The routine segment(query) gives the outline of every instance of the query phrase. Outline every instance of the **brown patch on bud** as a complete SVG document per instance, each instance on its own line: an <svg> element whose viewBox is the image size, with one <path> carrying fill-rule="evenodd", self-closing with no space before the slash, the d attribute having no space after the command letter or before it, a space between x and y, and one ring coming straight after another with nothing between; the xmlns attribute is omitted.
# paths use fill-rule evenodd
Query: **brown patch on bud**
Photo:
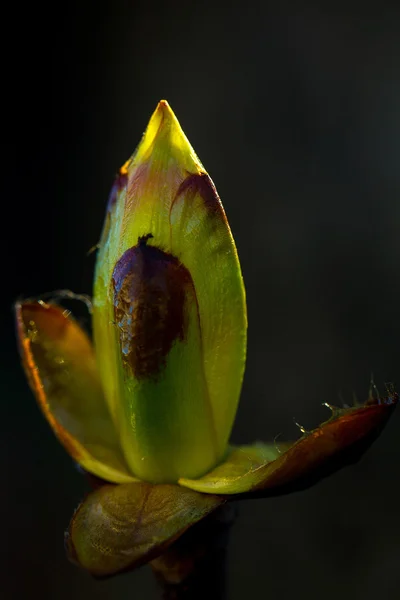
<svg viewBox="0 0 400 600"><path fill-rule="evenodd" d="M189 272L175 257L155 247L146 244L152 235L148 234L138 239L138 245L127 250L119 260L113 272L112 281L114 292L114 312L116 325L119 331L120 347L124 366L129 368L137 379L156 378L165 366L167 357L175 340L184 340L187 328L186 302L188 290L195 296L193 283Z"/></svg>

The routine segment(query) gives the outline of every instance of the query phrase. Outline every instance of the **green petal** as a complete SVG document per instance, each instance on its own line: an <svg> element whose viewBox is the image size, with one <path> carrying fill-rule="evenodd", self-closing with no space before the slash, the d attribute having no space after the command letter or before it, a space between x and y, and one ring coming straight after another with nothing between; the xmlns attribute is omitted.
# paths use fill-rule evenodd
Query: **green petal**
<svg viewBox="0 0 400 600"><path fill-rule="evenodd" d="M191 526L220 506L225 501L217 496L199 494L175 485L155 485L139 482L114 486L106 485L89 494L74 514L67 534L66 545L70 559L94 575L100 577L108 576L137 567L156 557Z"/></svg>
<svg viewBox="0 0 400 600"><path fill-rule="evenodd" d="M383 400L357 408L341 410L335 408L332 418L311 432L305 434L295 443L247 446L233 449L224 462L202 478L196 480L180 479L178 484L200 492L218 494L232 494L255 493L263 495L286 493L307 487L360 457L379 434L396 406L398 399L397 394L392 394Z"/></svg>
<svg viewBox="0 0 400 600"><path fill-rule="evenodd" d="M245 362L247 318L244 287L236 249L223 208L213 184L188 141L168 104L162 100L157 108L137 150L118 175L109 203L97 261L94 290L94 330L96 353L105 392L114 420L121 433L125 454L131 466L140 477L149 481L176 481L178 476L198 476L211 468L224 455L236 412L242 383ZM159 385L151 378L138 384L137 377L126 371L121 346L121 324L115 316L115 270L130 252L135 253L144 238L148 248L153 247L183 266L192 282L187 304L195 305L187 313L192 332L178 348L172 345L170 355L165 361L168 371L158 379ZM167 419L175 425L163 433L164 461L156 468L160 428L150 426L159 410L158 422L165 418L166 407L153 399L166 396L165 404L170 406ZM179 453L176 449L180 438L193 440L190 446L182 444ZM144 445L140 430L143 425L147 439ZM193 419L185 418L191 411Z"/></svg>
<svg viewBox="0 0 400 600"><path fill-rule="evenodd" d="M106 406L98 376L92 347L86 335L74 320L60 307L39 302L26 302L16 304L17 330L22 360L28 380L43 413L59 440L72 457L85 469L103 479L114 482L135 481L134 477L130 474L120 449L116 432Z"/></svg>

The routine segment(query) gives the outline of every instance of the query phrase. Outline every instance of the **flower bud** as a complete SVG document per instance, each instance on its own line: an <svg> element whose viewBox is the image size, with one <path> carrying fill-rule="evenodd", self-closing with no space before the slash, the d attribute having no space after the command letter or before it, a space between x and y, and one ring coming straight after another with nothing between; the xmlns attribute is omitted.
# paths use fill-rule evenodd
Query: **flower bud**
<svg viewBox="0 0 400 600"><path fill-rule="evenodd" d="M138 478L153 482L173 482L182 477L199 477L221 461L226 450L238 403L244 370L247 326L245 296L238 256L224 211L214 186L186 138L167 102L161 101L158 106L136 151L117 176L110 197L96 265L93 318L96 355L106 397L129 467Z"/></svg>

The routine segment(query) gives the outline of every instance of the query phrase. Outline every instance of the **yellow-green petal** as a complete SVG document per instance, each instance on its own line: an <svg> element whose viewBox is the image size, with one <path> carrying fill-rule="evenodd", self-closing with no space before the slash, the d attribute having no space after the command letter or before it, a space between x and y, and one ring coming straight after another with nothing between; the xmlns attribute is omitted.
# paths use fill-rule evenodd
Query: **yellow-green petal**
<svg viewBox="0 0 400 600"><path fill-rule="evenodd" d="M251 493L263 495L285 493L307 487L342 467L358 459L382 430L398 401L398 394L390 394L384 399L369 403L365 406L340 410L335 408L332 418L294 443L246 446L233 449L224 462L203 477L196 480L180 479L178 484L200 492L216 494L242 494Z"/></svg>
<svg viewBox="0 0 400 600"><path fill-rule="evenodd" d="M94 332L96 353L105 392L114 420L120 432L127 461L140 477L149 481L176 481L179 476L198 476L210 469L224 455L236 412L241 389L245 362L247 318L244 287L237 252L223 208L213 184L188 141L168 104L163 100L158 106L136 152L120 171L111 195L99 248L94 287ZM116 316L115 276L130 253L136 254L140 245L155 249L183 268L192 282L185 292L187 334L172 344L162 373L141 381L127 368L123 355L123 340L127 333L126 321ZM129 334L133 341L137 333L136 329ZM162 340L155 340L155 347L162 346ZM153 333L149 330L148 337L154 341ZM161 458L161 439L164 451ZM167 423L162 432L162 421Z"/></svg>
<svg viewBox="0 0 400 600"><path fill-rule="evenodd" d="M16 305L17 332L22 361L28 380L43 413L57 437L67 451L83 468L101 478L113 482L126 482L135 480L129 471L121 451L116 433L105 402L98 374L92 347L86 334L70 316L67 311L59 307L41 302L23 302Z"/></svg>
<svg viewBox="0 0 400 600"><path fill-rule="evenodd" d="M151 560L159 555L191 526L209 514L224 502L221 497L201 494L173 485L156 485L140 482L116 486L106 485L88 495L73 516L66 538L67 551L71 560L95 576L102 577L113 575L139 566Z"/></svg>

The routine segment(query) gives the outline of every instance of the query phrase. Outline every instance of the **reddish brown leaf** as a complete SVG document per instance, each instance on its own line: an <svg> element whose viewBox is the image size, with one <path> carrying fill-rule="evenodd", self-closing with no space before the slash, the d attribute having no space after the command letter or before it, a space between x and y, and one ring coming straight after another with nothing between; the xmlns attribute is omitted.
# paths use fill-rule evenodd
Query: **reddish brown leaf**
<svg viewBox="0 0 400 600"><path fill-rule="evenodd" d="M274 444L266 445L245 446L234 449L224 462L206 475L196 480L183 479L179 480L180 485L205 493L223 494L277 495L306 488L342 467L359 459L360 457L380 433L398 402L398 394L392 393L383 399L370 400L366 405L349 409L333 409L333 417L311 432L304 434L297 442L280 448Z"/></svg>

